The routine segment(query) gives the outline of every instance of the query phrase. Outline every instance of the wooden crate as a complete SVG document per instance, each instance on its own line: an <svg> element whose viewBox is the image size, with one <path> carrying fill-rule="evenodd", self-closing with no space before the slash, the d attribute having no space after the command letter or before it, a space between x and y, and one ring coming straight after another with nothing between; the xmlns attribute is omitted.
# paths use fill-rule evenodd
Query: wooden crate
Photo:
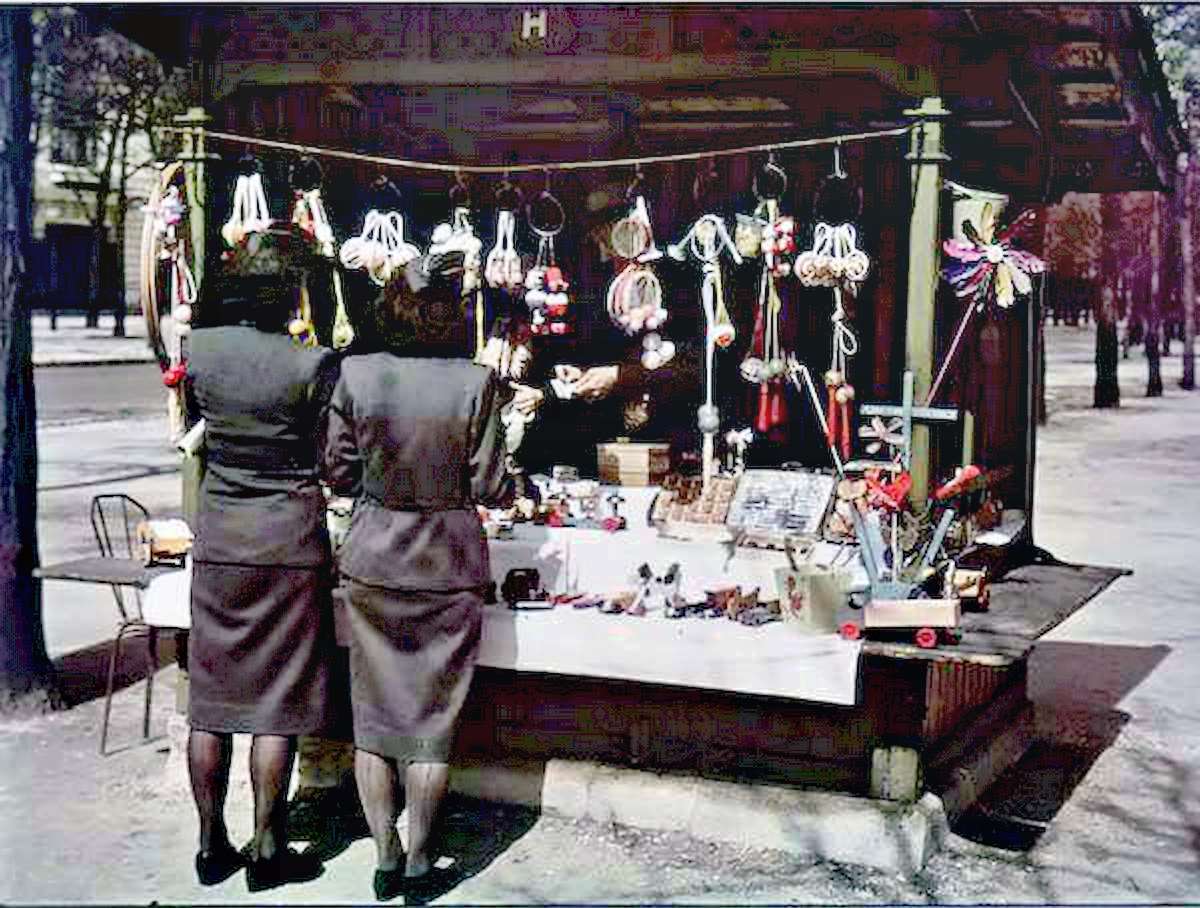
<svg viewBox="0 0 1200 908"><path fill-rule="evenodd" d="M597 444L598 471L601 482L611 485L634 486L648 486L659 485L670 471L670 446L666 443L651 442L645 443L621 442Z"/></svg>

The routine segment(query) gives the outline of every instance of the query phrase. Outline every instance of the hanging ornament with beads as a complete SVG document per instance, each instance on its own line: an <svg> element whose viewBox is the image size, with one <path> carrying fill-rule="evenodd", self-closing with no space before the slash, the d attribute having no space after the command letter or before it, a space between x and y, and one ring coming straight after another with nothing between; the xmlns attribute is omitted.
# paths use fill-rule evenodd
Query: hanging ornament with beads
<svg viewBox="0 0 1200 908"><path fill-rule="evenodd" d="M743 379L760 387L753 430L764 436L783 427L787 420L784 386L787 358L782 347L781 328L782 303L777 284L778 279L790 273L791 267L785 256L795 251L795 227L793 218L780 215L779 200L787 189L787 174L777 165L773 155L754 177L753 188L759 202L754 217L741 221L743 249L756 247L763 257L763 266L759 282L759 295L753 337L749 353L739 368ZM755 226L759 231L756 244L752 242Z"/></svg>
<svg viewBox="0 0 1200 908"><path fill-rule="evenodd" d="M337 252L334 233L321 196L322 170L314 159L302 158L293 171L294 194L296 199L293 214L293 222L310 243L317 257L330 263L329 274L334 300L334 316L330 344L335 349L345 349L353 342L354 332L347 313L340 273L336 266ZM324 268L305 276L305 285L318 279L318 274L324 276Z"/></svg>
<svg viewBox="0 0 1200 908"><path fill-rule="evenodd" d="M611 245L615 255L627 263L612 281L607 292L607 310L612 321L631 336L646 331L642 341L641 364L652 372L673 360L676 350L673 342L663 338L660 332L668 318L661 283L649 264L663 257L655 243L647 204L644 196L638 193L644 180L640 168L625 197L634 201L630 213L614 225L611 232Z"/></svg>
<svg viewBox="0 0 1200 908"><path fill-rule="evenodd" d="M685 260L689 251L702 265L701 301L706 323L705 348L705 398L697 413L698 426L703 437L702 470L704 488L708 487L716 470L715 457L715 437L720 428L720 413L715 403L714 388L714 368L715 350L729 346L733 339L732 327L724 303L720 258L727 251L735 263L740 264L742 259L721 218L712 214L706 214L696 221L683 240L668 247L668 255L679 261Z"/></svg>
<svg viewBox="0 0 1200 908"><path fill-rule="evenodd" d="M176 163L164 168L155 185L145 209L142 248L141 274L143 310L147 318L148 335L158 354L167 396L169 432L172 439L180 437L186 429L186 417L181 384L186 374L186 345L197 295L195 279L187 261L183 223L187 212L180 186L175 178L182 176L182 165ZM169 273L169 310L165 317L159 318L159 280L161 263L165 263Z"/></svg>
<svg viewBox="0 0 1200 908"><path fill-rule="evenodd" d="M545 189L529 204L528 219L531 228L540 241L534 265L527 273L525 279L525 301L530 314L530 332L535 335L566 335L573 331L569 317L570 301L567 291L570 286L556 260L554 240L565 226L565 209L550 190L550 178L547 170Z"/></svg>
<svg viewBox="0 0 1200 908"><path fill-rule="evenodd" d="M858 351L858 340L850 325L845 306L845 295L854 296L869 272L870 258L857 247L857 233L851 221L861 215L861 194L850 183L841 162L840 145L835 145L833 170L819 189L814 207L819 219L816 223L812 247L797 257L795 267L797 279L806 287L828 287L832 289L834 300L831 322L831 362L824 376L827 391L826 440L831 448L838 447L844 460L849 460L852 447L852 408L855 392L849 381L849 360Z"/></svg>

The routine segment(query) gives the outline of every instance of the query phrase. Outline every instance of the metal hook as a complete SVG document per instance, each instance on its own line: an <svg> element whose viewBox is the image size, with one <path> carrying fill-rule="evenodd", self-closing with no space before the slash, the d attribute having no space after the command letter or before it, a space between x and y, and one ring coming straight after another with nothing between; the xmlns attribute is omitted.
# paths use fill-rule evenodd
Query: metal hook
<svg viewBox="0 0 1200 908"><path fill-rule="evenodd" d="M830 176L840 179L844 179L848 176L846 172L842 167L841 158L841 149L842 143L840 139L835 143L834 150L834 169Z"/></svg>
<svg viewBox="0 0 1200 908"><path fill-rule="evenodd" d="M456 169L455 174L455 181L448 194L453 207L470 207L470 190L466 183L461 169Z"/></svg>

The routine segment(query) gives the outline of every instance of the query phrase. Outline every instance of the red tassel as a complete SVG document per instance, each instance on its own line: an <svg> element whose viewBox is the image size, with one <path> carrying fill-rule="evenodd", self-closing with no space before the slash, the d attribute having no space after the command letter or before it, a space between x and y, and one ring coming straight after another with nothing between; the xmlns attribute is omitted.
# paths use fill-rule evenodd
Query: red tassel
<svg viewBox="0 0 1200 908"><path fill-rule="evenodd" d="M839 426L838 420L840 412L835 399L835 392L833 386L828 386L827 421L827 429L826 434L827 444L832 447L836 442L838 436Z"/></svg>
<svg viewBox="0 0 1200 908"><path fill-rule="evenodd" d="M763 382L759 384L760 389L755 429L761 434L767 434L771 428L770 415L771 417L770 408L769 382Z"/></svg>
<svg viewBox="0 0 1200 908"><path fill-rule="evenodd" d="M785 397L783 385L781 381L777 379L771 382L771 388L769 396L769 424L772 429L784 426L787 421Z"/></svg>
<svg viewBox="0 0 1200 908"><path fill-rule="evenodd" d="M840 405L841 433L841 442L842 456L844 461L849 461L851 454L851 403L848 401Z"/></svg>

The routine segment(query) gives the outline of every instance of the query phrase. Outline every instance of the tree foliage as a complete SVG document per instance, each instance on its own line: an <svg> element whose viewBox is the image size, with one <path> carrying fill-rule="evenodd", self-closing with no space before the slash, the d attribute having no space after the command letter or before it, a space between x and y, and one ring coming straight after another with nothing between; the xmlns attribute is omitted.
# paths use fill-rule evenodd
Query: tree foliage
<svg viewBox="0 0 1200 908"><path fill-rule="evenodd" d="M49 135L53 143L69 137L74 152L66 185L72 189L95 234L90 266L90 285L94 295L99 289L100 251L107 225L114 228L119 256L123 258L124 230L131 178L153 166L160 156L159 129L184 108L184 73L167 70L154 55L115 32L93 29L92 18L68 7L39 7L34 12L35 63L32 81L35 122L39 135ZM123 329L123 269L118 269L118 334Z"/></svg>
<svg viewBox="0 0 1200 908"><path fill-rule="evenodd" d="M1157 49L1171 93L1177 104L1181 119L1186 123L1188 119L1188 97L1200 97L1200 5L1189 3L1147 3L1141 7L1151 26Z"/></svg>

